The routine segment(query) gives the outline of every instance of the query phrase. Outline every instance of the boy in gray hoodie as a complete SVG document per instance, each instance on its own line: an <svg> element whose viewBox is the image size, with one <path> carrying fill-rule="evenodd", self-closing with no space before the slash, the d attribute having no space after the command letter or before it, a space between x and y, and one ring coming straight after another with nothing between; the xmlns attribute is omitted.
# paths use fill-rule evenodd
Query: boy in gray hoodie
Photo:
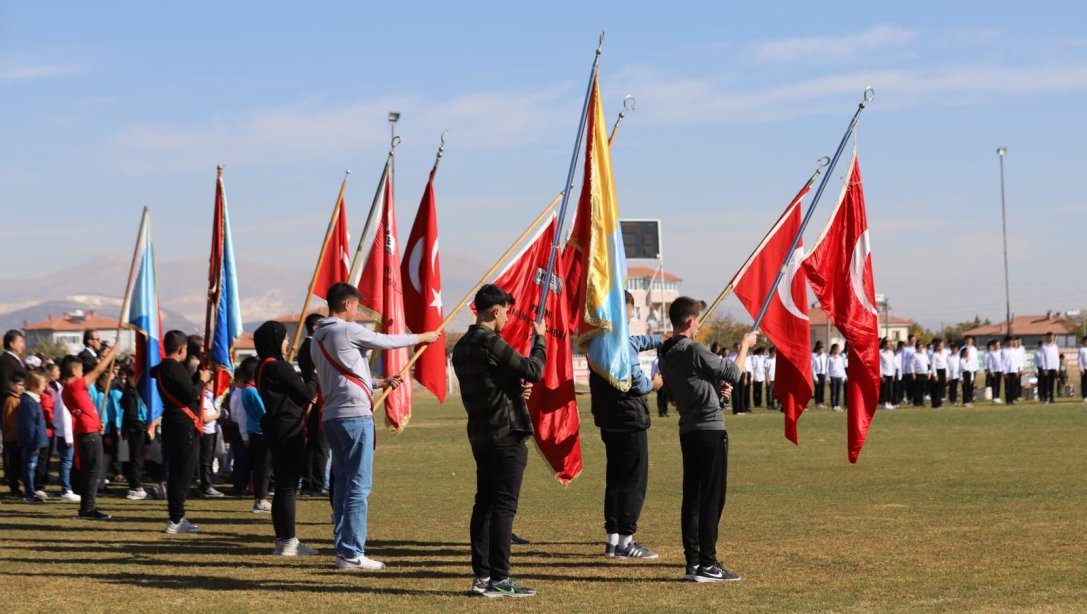
<svg viewBox="0 0 1087 614"><path fill-rule="evenodd" d="M728 438L718 394L719 390L727 396L740 381L742 370L736 366L744 364L748 351L758 339L755 332L747 332L739 346L738 354L732 362L727 362L694 340L699 331L699 318L706 305L703 301L681 296L669 306L669 316L675 334L659 348L659 368L678 409L681 447L683 462L683 489L681 522L686 568L683 580L698 582L739 581L739 576L723 568L715 557L720 517L724 507L727 483Z"/></svg>

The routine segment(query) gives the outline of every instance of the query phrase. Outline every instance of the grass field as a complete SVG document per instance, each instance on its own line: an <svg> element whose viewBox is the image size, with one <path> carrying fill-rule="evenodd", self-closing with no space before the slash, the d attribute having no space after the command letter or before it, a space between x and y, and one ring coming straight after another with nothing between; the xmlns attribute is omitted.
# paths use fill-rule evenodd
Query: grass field
<svg viewBox="0 0 1087 614"><path fill-rule="evenodd" d="M405 434L379 436L367 553L389 564L384 572L368 574L334 571L328 503L315 498L299 501L299 536L322 551L322 557L273 558L271 517L251 514L247 500L190 501L189 517L206 531L193 537L164 535L165 502L105 498L99 505L116 518L101 525L75 520L75 507L52 500L43 507L5 501L0 507L0 594L5 612L106 611L504 611L508 610L597 611L891 612L900 611L1087 611L1087 404L1065 400L1055 406L1034 405L880 411L857 466L846 462L844 414L812 410L800 420L800 448L785 442L778 412L728 418L731 442L729 489L718 552L726 566L744 576L741 582L722 585L681 583L682 553L679 538L680 459L675 418L655 419L650 434L651 460L650 485L637 539L662 555L657 562L606 561L602 556L603 447L587 413L582 416L585 471L566 488L550 476L540 458L531 454L515 530L534 544L514 548L513 573L540 595L514 602L465 597L470 580L467 527L474 488L473 466L458 398L441 408L422 400Z"/></svg>

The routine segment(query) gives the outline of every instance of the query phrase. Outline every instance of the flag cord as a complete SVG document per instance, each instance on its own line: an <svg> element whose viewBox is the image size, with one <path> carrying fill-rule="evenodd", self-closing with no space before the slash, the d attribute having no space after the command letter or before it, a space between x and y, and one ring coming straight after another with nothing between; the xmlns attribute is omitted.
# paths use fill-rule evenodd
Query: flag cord
<svg viewBox="0 0 1087 614"><path fill-rule="evenodd" d="M141 239L145 236L144 232L150 232L149 207L144 207L130 268L126 289L118 319L118 324L114 341L116 349L120 347L121 337L124 327L124 320L131 302L138 254L140 249ZM114 368L108 368L104 394L99 409L99 416L104 416L114 372Z"/></svg>
<svg viewBox="0 0 1087 614"><path fill-rule="evenodd" d="M773 296L783 278L785 269L802 236L804 231L810 220L832 173L858 123L861 112L866 108L866 104L874 98L874 89L869 87L864 90L863 97L834 155L805 215L798 231L786 253L785 260L772 285L752 326L752 331L757 331L768 309Z"/></svg>
<svg viewBox="0 0 1087 614"><path fill-rule="evenodd" d="M343 203L344 194L348 180L349 170L347 170L344 177L326 232L312 278L307 291L292 344L287 353L286 360L291 361L298 347L300 342L307 310L313 294L332 232Z"/></svg>

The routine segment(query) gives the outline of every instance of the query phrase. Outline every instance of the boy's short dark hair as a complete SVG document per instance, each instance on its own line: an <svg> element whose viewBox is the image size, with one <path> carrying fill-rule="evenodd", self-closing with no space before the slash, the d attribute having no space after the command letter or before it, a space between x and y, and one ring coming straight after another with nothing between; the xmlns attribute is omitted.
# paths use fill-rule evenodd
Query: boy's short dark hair
<svg viewBox="0 0 1087 614"><path fill-rule="evenodd" d="M514 297L498 286L494 284L486 284L479 289L474 298L474 305L477 313L481 313L495 306L509 306L515 304Z"/></svg>
<svg viewBox="0 0 1087 614"><path fill-rule="evenodd" d="M255 372L259 362L258 358L254 356L249 356L242 361L235 371L235 377L244 382L248 382L253 380L255 376Z"/></svg>
<svg viewBox="0 0 1087 614"><path fill-rule="evenodd" d="M7 331L4 335L3 340L3 345L4 349L9 349L12 345L16 339L24 336L23 332L17 329L12 329Z"/></svg>
<svg viewBox="0 0 1087 614"><path fill-rule="evenodd" d="M82 365L82 361L78 356L72 355L67 355L62 358L60 363L61 375L61 379L66 379L74 375L74 366L77 364Z"/></svg>
<svg viewBox="0 0 1087 614"><path fill-rule="evenodd" d="M304 322L305 330L311 335L314 331L318 321L324 317L319 313L314 312L310 314L305 317Z"/></svg>
<svg viewBox="0 0 1087 614"><path fill-rule="evenodd" d="M628 305L633 306L635 303L633 295L628 291L624 291L625 295L625 301L626 305Z"/></svg>
<svg viewBox="0 0 1087 614"><path fill-rule="evenodd" d="M188 336L183 332L179 330L170 330L163 336L163 347L166 354L174 354L182 347L188 346Z"/></svg>
<svg viewBox="0 0 1087 614"><path fill-rule="evenodd" d="M684 327L687 321L692 318L697 318L706 307L706 302L686 296L680 296L670 305L668 311L669 319L674 328L679 328Z"/></svg>
<svg viewBox="0 0 1087 614"><path fill-rule="evenodd" d="M25 382L27 377L27 371L20 369L11 373L9 380L9 385L15 383Z"/></svg>
<svg viewBox="0 0 1087 614"><path fill-rule="evenodd" d="M362 295L356 287L346 282L339 282L332 285L328 290L326 297L326 301L330 311L334 311L338 312L343 310L347 301L351 299L361 299Z"/></svg>

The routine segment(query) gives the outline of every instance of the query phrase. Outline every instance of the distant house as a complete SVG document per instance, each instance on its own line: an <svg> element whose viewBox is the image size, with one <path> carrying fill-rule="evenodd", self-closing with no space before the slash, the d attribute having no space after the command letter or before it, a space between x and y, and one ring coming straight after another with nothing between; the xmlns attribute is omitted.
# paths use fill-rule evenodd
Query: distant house
<svg viewBox="0 0 1087 614"><path fill-rule="evenodd" d="M811 306L809 311L811 342L813 348L816 341L822 341L828 349L832 344L844 345L844 339L839 330L835 327L821 307L816 303ZM908 340L909 328L915 322L881 310L878 315L879 337L888 337L893 342Z"/></svg>
<svg viewBox="0 0 1087 614"><path fill-rule="evenodd" d="M235 359L239 362L247 356L255 356L256 352L252 333L243 332L235 344ZM274 318L286 327L287 331L288 347L293 341L301 314L290 314ZM356 322L371 329L376 328L376 322L370 316L360 313ZM307 313L325 315L324 310L312 310Z"/></svg>
<svg viewBox="0 0 1087 614"><path fill-rule="evenodd" d="M1011 335L1021 337L1023 346L1029 349L1036 347L1039 341L1043 341L1046 334L1050 332L1054 333L1058 347L1071 350L1078 347L1077 337L1078 329L1075 323L1058 314L1050 313L1043 315L1035 315L1013 316L1011 326ZM997 323L978 327L964 332L964 334L974 336L977 345L984 347L989 341L1002 341L1008 332L1007 320Z"/></svg>
<svg viewBox="0 0 1087 614"><path fill-rule="evenodd" d="M27 347L32 348L43 343L63 343L69 353L76 354L83 349L83 335L85 330L95 330L102 341L115 346L119 320L115 318L103 317L92 311L74 310L57 317L50 315L43 322L25 323L23 329L26 336ZM121 332L120 347L121 352L133 352L135 348L134 332L126 328Z"/></svg>
<svg viewBox="0 0 1087 614"><path fill-rule="evenodd" d="M661 334L671 329L667 316L667 307L679 297L679 285L682 280L679 276L657 268L638 266L629 266L626 288L634 298L634 316L630 325L630 334Z"/></svg>

